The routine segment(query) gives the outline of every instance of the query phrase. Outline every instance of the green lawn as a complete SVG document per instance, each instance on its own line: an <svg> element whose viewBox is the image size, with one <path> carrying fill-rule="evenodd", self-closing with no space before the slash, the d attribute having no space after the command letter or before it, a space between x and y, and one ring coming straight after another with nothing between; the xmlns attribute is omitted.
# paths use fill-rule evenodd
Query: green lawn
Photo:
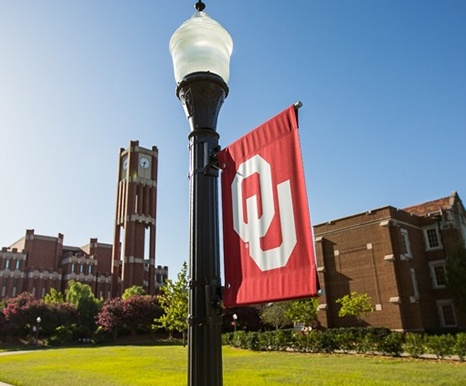
<svg viewBox="0 0 466 386"><path fill-rule="evenodd" d="M224 347L223 361L224 365L224 386L285 385L422 385L466 385L466 363L441 362L437 361L344 355L302 354L275 352L254 352ZM49 386L58 385L74 386L95 385L100 386L115 385L159 385L186 385L186 348L179 346L111 346L107 347L73 348L41 350L12 355L0 355L0 380L14 385L33 386Z"/></svg>

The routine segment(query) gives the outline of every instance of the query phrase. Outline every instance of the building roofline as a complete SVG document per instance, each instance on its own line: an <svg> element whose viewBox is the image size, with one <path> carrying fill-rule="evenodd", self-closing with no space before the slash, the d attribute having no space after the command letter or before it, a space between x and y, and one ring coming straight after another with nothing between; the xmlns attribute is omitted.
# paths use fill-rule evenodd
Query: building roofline
<svg viewBox="0 0 466 386"><path fill-rule="evenodd" d="M398 211L403 211L414 216L422 217L429 216L439 213L443 210L451 208L455 205L455 202L457 202L464 208L463 204L457 192L453 191L449 196L429 201L419 204L410 206L403 208L397 208L390 205L380 207L351 215L346 216L330 220L312 226L315 228L322 226L331 224L331 223L349 219L374 212L386 209L392 209ZM428 210L427 208L433 205L434 207L437 203L440 206L434 210ZM448 201L448 207L446 208L441 206L442 202L445 203ZM419 208L418 212L415 208ZM423 213L421 209L425 209Z"/></svg>
<svg viewBox="0 0 466 386"><path fill-rule="evenodd" d="M312 226L315 228L316 227L332 224L331 223L349 219L363 215L371 214L373 212L379 211L387 209L400 210L400 209L394 207L389 205L385 206L376 208L350 215L330 220Z"/></svg>

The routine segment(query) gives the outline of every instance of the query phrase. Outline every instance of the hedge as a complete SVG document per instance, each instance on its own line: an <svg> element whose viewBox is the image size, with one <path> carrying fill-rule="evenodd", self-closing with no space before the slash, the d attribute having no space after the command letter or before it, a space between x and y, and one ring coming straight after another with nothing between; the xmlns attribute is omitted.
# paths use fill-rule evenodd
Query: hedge
<svg viewBox="0 0 466 386"><path fill-rule="evenodd" d="M327 353L338 352L347 353L352 352L368 354L379 354L391 356L399 356L404 352L414 357L418 357L424 354L432 354L441 359L449 356L456 355L463 361L466 357L466 333L435 335L428 335L413 333L404 333L394 332L384 328L338 328L321 331L315 330L307 332L284 330L256 332L239 331L223 334L223 344L235 347L259 351L291 351L307 353Z"/></svg>

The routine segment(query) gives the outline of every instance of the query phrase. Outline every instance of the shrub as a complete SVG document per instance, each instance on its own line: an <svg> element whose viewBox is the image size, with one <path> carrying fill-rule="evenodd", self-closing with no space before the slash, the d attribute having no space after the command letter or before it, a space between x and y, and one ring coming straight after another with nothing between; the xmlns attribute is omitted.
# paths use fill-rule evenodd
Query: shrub
<svg viewBox="0 0 466 386"><path fill-rule="evenodd" d="M228 345L233 346L233 340L234 334L233 332L230 332L222 334L222 345Z"/></svg>
<svg viewBox="0 0 466 386"><path fill-rule="evenodd" d="M332 334L331 330L327 330L322 332L315 331L311 331L315 333L316 341L316 351L319 352L323 352L328 353L332 352L336 350L338 346L333 333Z"/></svg>
<svg viewBox="0 0 466 386"><path fill-rule="evenodd" d="M301 352L318 352L321 348L321 337L323 333L314 330L307 333L300 332L295 334L294 339L294 345L295 349Z"/></svg>
<svg viewBox="0 0 466 386"><path fill-rule="evenodd" d="M396 332L392 332L386 336L379 342L378 351L382 352L382 353L394 356L400 356L403 350L402 344L403 342L403 338L402 334Z"/></svg>
<svg viewBox="0 0 466 386"><path fill-rule="evenodd" d="M456 336L456 342L453 350L454 354L458 355L462 361L465 359L466 355L466 333L458 333Z"/></svg>
<svg viewBox="0 0 466 386"><path fill-rule="evenodd" d="M256 332L246 332L245 337L245 348L256 351L258 351L259 347L258 342L259 342L258 333Z"/></svg>
<svg viewBox="0 0 466 386"><path fill-rule="evenodd" d="M247 333L248 332L240 330L242 331L238 331L234 332L233 336L231 340L233 346L239 348L247 348L247 342L246 344L247 338L246 340L247 334Z"/></svg>
<svg viewBox="0 0 466 386"><path fill-rule="evenodd" d="M402 334L385 328L338 328L322 331L296 332L292 330L281 330L261 332L254 332L238 331L234 333L224 334L222 338L223 344L229 344L235 347L259 351L277 351L292 348L297 351L304 352L321 352L330 353L336 350L351 351L356 351L360 353L371 353L378 352L386 355L399 356L404 350L414 357L418 357L426 352L426 347L430 353L435 354L439 359L449 355L458 354L462 360L466 355L466 333L459 333L456 340L451 334L432 336L425 336L421 334L411 333Z"/></svg>
<svg viewBox="0 0 466 386"><path fill-rule="evenodd" d="M294 333L293 342L293 346L296 351L303 352L309 352L307 340L308 333L305 333L300 331Z"/></svg>
<svg viewBox="0 0 466 386"><path fill-rule="evenodd" d="M422 334L412 333L406 333L405 338L405 342L402 346L403 350L410 354L412 356L416 358L425 353L425 349L424 342L425 340L423 335Z"/></svg>
<svg viewBox="0 0 466 386"><path fill-rule="evenodd" d="M65 344L71 342L71 341L73 337L73 333L70 327L64 326L60 326L55 329L55 330L54 334L50 337L47 340L47 344L51 346L60 346Z"/></svg>
<svg viewBox="0 0 466 386"><path fill-rule="evenodd" d="M355 329L347 328L340 328L338 329L328 330L327 334L331 336L334 343L334 348L342 351L346 353L355 350L357 346L357 333Z"/></svg>
<svg viewBox="0 0 466 386"><path fill-rule="evenodd" d="M102 326L98 326L98 327L94 333L93 338L93 342L96 344L100 344L109 343L113 341L115 341L113 333L108 331L103 327Z"/></svg>
<svg viewBox="0 0 466 386"><path fill-rule="evenodd" d="M222 339L222 344L228 344L234 347L239 348L254 350L255 351L263 349L265 345L263 341L264 337L260 334L256 332L249 332L241 330L231 333L223 334Z"/></svg>
<svg viewBox="0 0 466 386"><path fill-rule="evenodd" d="M275 345L276 345L275 340L275 335L276 331L265 331L267 332L257 333L257 350L261 351L276 350Z"/></svg>
<svg viewBox="0 0 466 386"><path fill-rule="evenodd" d="M450 333L445 335L436 335L428 336L425 343L427 349L429 353L434 354L439 358L444 358L445 356L452 355L453 351L453 347L455 346L455 339Z"/></svg>
<svg viewBox="0 0 466 386"><path fill-rule="evenodd" d="M385 340L392 332L387 328L367 328L366 333L364 337L364 352L369 353L373 353L377 352L382 353L386 353Z"/></svg>
<svg viewBox="0 0 466 386"><path fill-rule="evenodd" d="M274 344L273 346L275 350L283 351L289 348L293 345L293 330L289 329L285 330L281 330L277 331L274 335Z"/></svg>

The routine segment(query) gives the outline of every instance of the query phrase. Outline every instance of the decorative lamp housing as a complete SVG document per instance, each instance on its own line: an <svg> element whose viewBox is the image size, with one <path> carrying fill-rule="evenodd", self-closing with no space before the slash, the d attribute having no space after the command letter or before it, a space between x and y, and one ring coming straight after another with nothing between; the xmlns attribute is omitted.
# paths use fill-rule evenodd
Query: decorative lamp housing
<svg viewBox="0 0 466 386"><path fill-rule="evenodd" d="M188 75L200 72L209 72L217 75L221 77L226 84L229 79L229 68L230 58L233 48L233 42L231 37L227 31L217 22L211 18L203 11L197 11L191 18L186 21L175 31L170 40L169 47L173 62L175 79L178 84Z"/></svg>

